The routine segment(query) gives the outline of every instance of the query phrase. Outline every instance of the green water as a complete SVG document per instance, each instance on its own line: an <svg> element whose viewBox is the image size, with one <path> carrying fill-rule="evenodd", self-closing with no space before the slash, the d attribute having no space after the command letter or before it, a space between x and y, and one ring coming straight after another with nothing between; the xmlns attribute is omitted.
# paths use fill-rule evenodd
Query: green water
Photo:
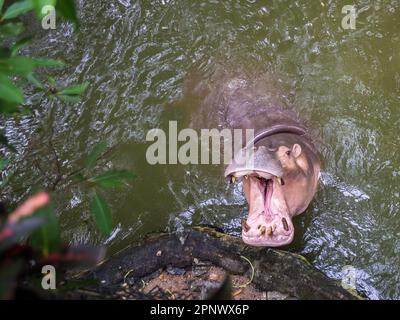
<svg viewBox="0 0 400 320"><path fill-rule="evenodd" d="M224 183L220 166L185 166L179 165L151 166L146 163L145 152L148 145L144 141L147 130L157 127L165 127L168 120L185 121L190 116L192 100L184 98L184 81L194 73L201 74L204 82L210 81L219 70L256 70L260 73L280 74L278 80L284 89L282 95L296 107L316 133L324 163L321 186L315 200L306 213L295 219L296 234L294 243L286 249L303 254L319 269L332 278L341 279L342 268L349 264L355 268L357 289L371 298L400 298L400 213L399 206L400 188L399 129L400 123L400 1L354 1L359 11L355 30L341 29L342 7L349 1L215 1L137 1L133 0L93 1L80 2L81 31L75 34L70 26L59 24L55 31L41 31L36 43L27 52L63 59L69 67L56 74L65 85L75 81L90 81L90 86L81 103L72 105L32 98L31 104L36 116L27 116L6 123L7 132L19 152L10 186L6 191L18 201L36 188L46 186L56 173L53 151L49 147L49 125L54 127L52 143L62 161L62 172L68 172L83 161L85 155L96 142L105 141L117 148L105 165L129 168L139 175L131 185L116 191L102 193L110 202L114 215L115 230L108 240L98 234L90 216L88 187L79 185L58 191L54 196L65 240L70 243L106 244L111 253L126 247L147 233L165 230L182 230L185 226L200 223L215 225L232 234L240 234L240 219L246 215L246 204L240 185L231 188ZM50 109L54 110L50 118L46 115Z"/></svg>

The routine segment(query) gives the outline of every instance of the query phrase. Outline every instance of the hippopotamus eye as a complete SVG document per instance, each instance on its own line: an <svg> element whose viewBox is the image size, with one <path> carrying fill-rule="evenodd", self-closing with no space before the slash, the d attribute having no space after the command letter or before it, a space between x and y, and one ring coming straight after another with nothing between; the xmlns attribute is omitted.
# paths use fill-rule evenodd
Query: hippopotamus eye
<svg viewBox="0 0 400 320"><path fill-rule="evenodd" d="M286 153L287 156L290 156L291 152L291 150L287 150Z"/></svg>

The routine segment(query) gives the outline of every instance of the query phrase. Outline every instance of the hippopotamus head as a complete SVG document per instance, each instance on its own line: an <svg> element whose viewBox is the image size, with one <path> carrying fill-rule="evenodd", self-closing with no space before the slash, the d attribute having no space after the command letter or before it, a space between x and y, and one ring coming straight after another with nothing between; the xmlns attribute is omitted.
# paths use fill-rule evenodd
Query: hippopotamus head
<svg viewBox="0 0 400 320"><path fill-rule="evenodd" d="M285 245L291 242L294 236L294 227L292 221L292 217L305 211L315 194L320 173L320 167L318 155L307 134L303 127L292 125L275 125L255 135L254 140L243 148L234 158L232 162L225 170L225 175L232 182L243 180L243 190L249 206L248 218L242 220L242 238L245 243L254 246L268 246L273 247ZM242 158L247 148L252 148L251 161L244 162Z"/></svg>

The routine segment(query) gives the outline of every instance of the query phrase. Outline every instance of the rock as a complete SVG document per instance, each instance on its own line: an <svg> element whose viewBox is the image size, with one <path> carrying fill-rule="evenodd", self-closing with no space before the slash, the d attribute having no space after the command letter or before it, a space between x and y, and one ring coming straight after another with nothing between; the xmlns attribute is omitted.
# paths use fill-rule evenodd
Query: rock
<svg viewBox="0 0 400 320"><path fill-rule="evenodd" d="M220 280L221 277L217 274L215 273L211 273L209 277L210 280L212 281L216 281Z"/></svg>
<svg viewBox="0 0 400 320"><path fill-rule="evenodd" d="M201 266L193 266L192 271L192 272L195 276L199 276L203 275L207 273L209 268L208 266L203 265Z"/></svg>
<svg viewBox="0 0 400 320"><path fill-rule="evenodd" d="M262 297L263 300L266 300L267 298L267 292L263 292Z"/></svg>
<svg viewBox="0 0 400 320"><path fill-rule="evenodd" d="M158 270L164 270L171 266L170 271L192 267L196 276L209 269L211 265L222 268L229 273L243 276L251 274L251 265L255 271L252 284L260 290L267 292L266 299L359 299L360 297L341 287L340 283L330 279L314 267L303 257L297 254L276 249L259 247L250 247L244 244L240 238L224 234L208 227L194 227L188 231L186 240L182 246L176 234L161 234L136 245L130 247L112 257L96 268L80 276L97 280L101 279L107 281L100 287L90 286L91 290L106 292L107 287L111 288L123 282L123 277L118 270L118 266L122 265L133 270L129 275L139 283L151 274ZM203 262L209 264L204 266ZM246 257L247 261L241 257Z"/></svg>
<svg viewBox="0 0 400 320"><path fill-rule="evenodd" d="M166 270L169 274L176 275L181 275L185 274L186 270L184 268L180 268L171 266L168 266Z"/></svg>
<svg viewBox="0 0 400 320"><path fill-rule="evenodd" d="M210 263L204 262L199 260L195 258L194 260L195 264L196 265L192 266L192 271L193 275L197 276L201 276L207 273L210 268L213 265Z"/></svg>
<svg viewBox="0 0 400 320"><path fill-rule="evenodd" d="M287 294L282 293L277 291L269 291L268 293L267 291L266 298L268 300L285 300L287 299L289 295Z"/></svg>

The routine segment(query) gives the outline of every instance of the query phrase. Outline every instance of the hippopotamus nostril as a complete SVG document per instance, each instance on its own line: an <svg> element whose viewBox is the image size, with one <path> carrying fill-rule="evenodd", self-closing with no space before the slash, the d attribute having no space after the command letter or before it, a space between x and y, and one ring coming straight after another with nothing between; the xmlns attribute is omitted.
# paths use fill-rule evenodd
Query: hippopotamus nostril
<svg viewBox="0 0 400 320"><path fill-rule="evenodd" d="M248 232L250 229L251 228L247 223L246 219L242 219L241 222L242 227L245 232Z"/></svg>
<svg viewBox="0 0 400 320"><path fill-rule="evenodd" d="M289 227L286 219L283 217L282 219L282 223L285 231L288 231L289 229Z"/></svg>

